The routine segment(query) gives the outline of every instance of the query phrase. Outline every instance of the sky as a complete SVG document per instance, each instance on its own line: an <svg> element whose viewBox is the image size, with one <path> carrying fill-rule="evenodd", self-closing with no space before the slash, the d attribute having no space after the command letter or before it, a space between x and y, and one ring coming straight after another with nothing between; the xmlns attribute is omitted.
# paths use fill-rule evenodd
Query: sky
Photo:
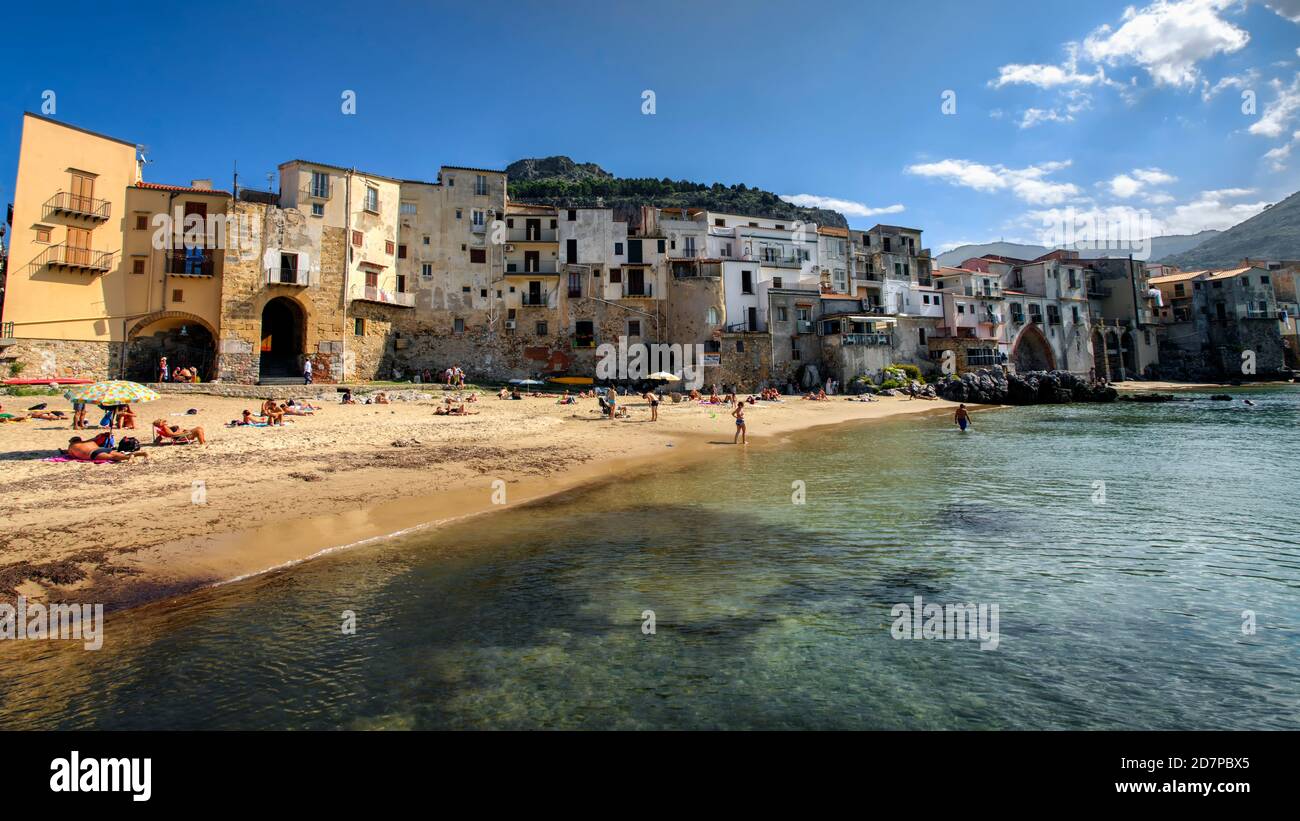
<svg viewBox="0 0 1300 821"><path fill-rule="evenodd" d="M242 186L267 188L267 174L294 157L401 178L434 180L441 164L501 169L515 159L563 154L618 174L756 186L798 202L836 207L858 228L884 223L919 228L935 253L966 242L1059 240L1114 224L1141 236L1227 228L1300 189L1300 0L1188 0L1056 2L761 2L460 2L262 3L181 4L117 3L9 4L0 20L9 33L0 66L0 201L11 203L24 110L147 146L146 180L175 184L206 177L227 190L237 165Z"/></svg>

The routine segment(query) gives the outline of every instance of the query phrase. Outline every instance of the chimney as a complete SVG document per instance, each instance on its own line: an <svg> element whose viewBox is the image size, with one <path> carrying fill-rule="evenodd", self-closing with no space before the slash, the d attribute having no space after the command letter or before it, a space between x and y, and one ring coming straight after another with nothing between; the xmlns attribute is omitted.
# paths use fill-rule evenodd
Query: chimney
<svg viewBox="0 0 1300 821"><path fill-rule="evenodd" d="M190 187L197 189L208 190L212 190L213 184L211 179L200 179L196 180L191 180Z"/></svg>

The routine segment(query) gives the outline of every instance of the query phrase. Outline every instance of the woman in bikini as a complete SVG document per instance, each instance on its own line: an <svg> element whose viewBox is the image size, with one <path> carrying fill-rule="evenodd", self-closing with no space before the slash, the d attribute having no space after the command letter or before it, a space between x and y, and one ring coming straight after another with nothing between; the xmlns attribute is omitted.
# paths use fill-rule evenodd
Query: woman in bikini
<svg viewBox="0 0 1300 821"><path fill-rule="evenodd" d="M746 424L744 418L745 404L741 403L737 403L731 415L736 419L736 433L733 439L733 443L747 444L746 433Z"/></svg>

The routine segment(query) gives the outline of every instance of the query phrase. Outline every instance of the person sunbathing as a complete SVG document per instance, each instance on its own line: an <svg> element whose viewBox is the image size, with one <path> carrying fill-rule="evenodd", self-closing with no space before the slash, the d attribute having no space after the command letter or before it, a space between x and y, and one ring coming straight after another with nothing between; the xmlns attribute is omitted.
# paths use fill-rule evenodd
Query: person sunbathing
<svg viewBox="0 0 1300 821"><path fill-rule="evenodd" d="M390 404L389 400L386 395L386 393L381 391L376 394L374 398L374 404Z"/></svg>
<svg viewBox="0 0 1300 821"><path fill-rule="evenodd" d="M721 404L721 400L719 396L716 392L712 392L708 400L709 404Z"/></svg>
<svg viewBox="0 0 1300 821"><path fill-rule="evenodd" d="M467 410L463 402L448 412L448 415L455 415L460 416L471 415L475 415L479 413L479 411L471 411Z"/></svg>
<svg viewBox="0 0 1300 821"><path fill-rule="evenodd" d="M571 397L566 389L563 393L562 397L557 401L557 404L562 405L568 405L575 404L575 399Z"/></svg>
<svg viewBox="0 0 1300 821"><path fill-rule="evenodd" d="M200 444L206 444L205 430L200 426L184 429L179 426L168 424L165 419L158 419L153 422L155 444L167 443L188 444L196 441Z"/></svg>
<svg viewBox="0 0 1300 821"><path fill-rule="evenodd" d="M79 437L72 437L66 449L60 451L61 455L80 461L106 461L115 462L128 461L137 456L147 458L148 454L140 451L129 453L124 452L102 445L100 440L83 440ZM102 440L105 444L107 439Z"/></svg>
<svg viewBox="0 0 1300 821"><path fill-rule="evenodd" d="M313 411L320 410L321 406L315 404L308 400L299 401L291 398L288 402L289 407L294 407L302 411Z"/></svg>
<svg viewBox="0 0 1300 821"><path fill-rule="evenodd" d="M507 387L503 387L498 394L498 399L503 400L510 398L510 391Z"/></svg>
<svg viewBox="0 0 1300 821"><path fill-rule="evenodd" d="M274 400L266 399L261 408L261 412L270 425L283 425L283 418L284 414L279 405Z"/></svg>
<svg viewBox="0 0 1300 821"><path fill-rule="evenodd" d="M299 405L294 405L291 400L289 403L278 405L283 414L291 416L308 416L314 414L314 409L309 409Z"/></svg>
<svg viewBox="0 0 1300 821"><path fill-rule="evenodd" d="M250 410L246 409L242 411L241 419L231 421L227 427L248 426L265 424L265 417L254 417Z"/></svg>
<svg viewBox="0 0 1300 821"><path fill-rule="evenodd" d="M41 410L29 413L29 417L37 419L55 421L67 421L66 413L60 410L50 411Z"/></svg>
<svg viewBox="0 0 1300 821"><path fill-rule="evenodd" d="M345 389L340 399L340 404L349 405L353 405L357 404L350 389Z"/></svg>
<svg viewBox="0 0 1300 821"><path fill-rule="evenodd" d="M692 401L697 401L702 398L702 394L696 389L691 389L689 396Z"/></svg>
<svg viewBox="0 0 1300 821"><path fill-rule="evenodd" d="M473 403L478 401L478 394L472 392L466 397L465 401Z"/></svg>

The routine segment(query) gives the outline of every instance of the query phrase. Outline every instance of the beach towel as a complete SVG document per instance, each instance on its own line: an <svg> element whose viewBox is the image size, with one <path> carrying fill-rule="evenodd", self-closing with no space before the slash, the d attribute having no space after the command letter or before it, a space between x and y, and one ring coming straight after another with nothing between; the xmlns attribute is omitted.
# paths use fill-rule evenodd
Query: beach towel
<svg viewBox="0 0 1300 821"><path fill-rule="evenodd" d="M84 462L94 464L116 464L119 462L114 462L107 460L96 460L92 462L77 459L66 456L55 456L44 458L40 461L56 463L71 462Z"/></svg>

